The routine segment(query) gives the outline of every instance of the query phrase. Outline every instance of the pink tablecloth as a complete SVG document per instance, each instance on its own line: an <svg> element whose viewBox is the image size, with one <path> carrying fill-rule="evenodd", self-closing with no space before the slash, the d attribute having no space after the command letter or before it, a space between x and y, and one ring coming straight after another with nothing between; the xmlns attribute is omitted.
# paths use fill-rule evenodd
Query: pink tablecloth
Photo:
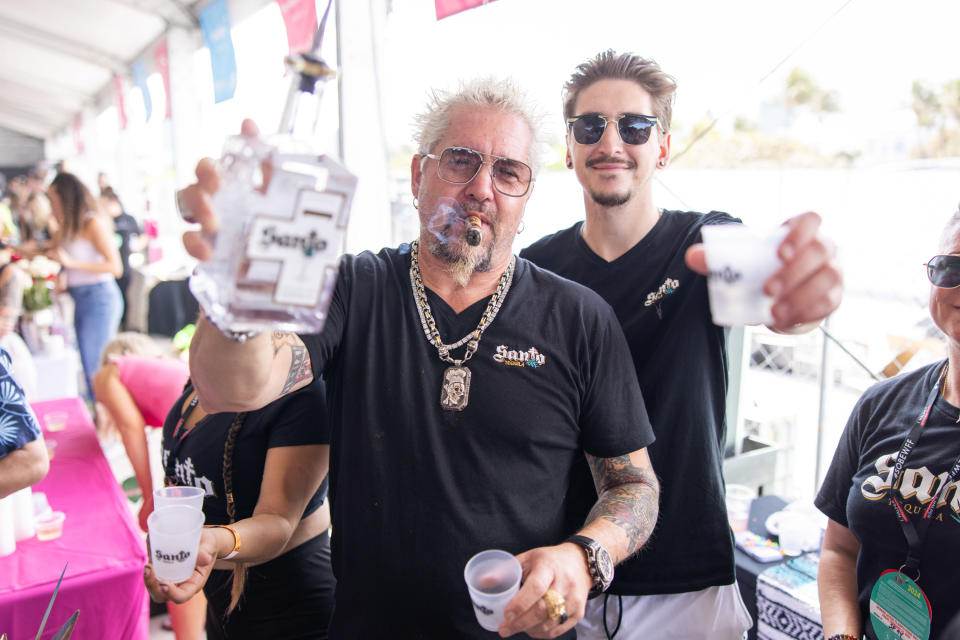
<svg viewBox="0 0 960 640"><path fill-rule="evenodd" d="M143 538L133 518L124 496L102 452L86 407L78 397L36 403L32 405L42 426L45 414L60 410L68 414L67 427L61 431L49 433L44 425L44 437L57 443L49 474L32 490L45 493L52 508L66 513L62 537L50 541L22 540L12 555L0 558L0 634L7 633L11 640L33 639L64 564L69 564L42 638L47 639L79 608L80 613L72 640L139 640L149 638L148 598L142 580L142 571L146 558Z"/></svg>

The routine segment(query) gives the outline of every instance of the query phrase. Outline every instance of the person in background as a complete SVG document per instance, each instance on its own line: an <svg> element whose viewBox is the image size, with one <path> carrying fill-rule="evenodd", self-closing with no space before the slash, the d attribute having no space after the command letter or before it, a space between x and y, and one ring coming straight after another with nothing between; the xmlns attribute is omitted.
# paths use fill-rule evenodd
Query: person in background
<svg viewBox="0 0 960 640"><path fill-rule="evenodd" d="M465 83L455 92L436 92L417 122L417 152L411 159L411 188L420 216L419 237L412 243L341 258L338 278L322 334L278 333L252 336L219 329L201 315L190 349L191 377L207 411L253 410L323 377L331 421L331 481L337 590L331 638L490 638L477 620L462 573L469 558L483 549L500 548L518 555L524 583L506 607L499 634L571 638L589 593L608 587L614 565L636 553L650 536L657 518L658 483L645 449L653 438L623 334L610 307L594 293L512 255L512 245L538 169L544 164L541 120L515 83L488 78ZM209 259L211 248L206 239L219 220L208 203L218 176L208 162L200 161L197 183L181 192L180 203L202 228L184 235L184 244L194 257ZM584 458L594 473L598 496L586 522L568 522L564 499L574 464ZM475 215L482 228L478 245L467 241L467 215ZM248 121L246 135L257 134Z"/></svg>
<svg viewBox="0 0 960 640"><path fill-rule="evenodd" d="M38 422L26 400L22 389L10 372L11 363L7 352L0 349L0 439L0 500L19 490L36 484L46 476L49 468L49 457Z"/></svg>
<svg viewBox="0 0 960 640"><path fill-rule="evenodd" d="M0 172L0 239L16 245L19 241L19 228L16 222L11 203L12 199L7 187L7 181L4 174Z"/></svg>
<svg viewBox="0 0 960 640"><path fill-rule="evenodd" d="M37 371L30 351L16 330L17 325L23 311L23 295L29 278L12 259L14 248L0 239L0 346L8 352L12 363L12 371L23 389L28 400L37 396Z"/></svg>
<svg viewBox="0 0 960 640"><path fill-rule="evenodd" d="M127 292L129 287L131 274L130 257L132 252L141 250L146 245L141 240L142 231L138 222L135 218L124 210L116 193L111 187L107 186L101 190L100 203L103 210L113 218L115 235L123 269L122 275L116 280L123 298L124 308L121 318L121 327L125 327L128 304Z"/></svg>
<svg viewBox="0 0 960 640"><path fill-rule="evenodd" d="M115 280L122 275L122 265L119 253L113 243L112 222L102 214L87 187L72 173L59 173L47 189L52 213L59 227L47 256L62 265L67 291L75 302L74 324L81 361L87 383L87 400L92 400L94 376L98 368L103 348L116 333L123 308L122 296Z"/></svg>
<svg viewBox="0 0 960 640"><path fill-rule="evenodd" d="M16 240L15 244L19 244L27 238L29 233L27 226L28 217L27 210L27 200L29 193L27 186L27 180L25 175L17 175L8 182L7 188L4 192L4 202L10 207L12 217L17 227Z"/></svg>
<svg viewBox="0 0 960 640"><path fill-rule="evenodd" d="M925 265L930 285L928 307L931 318L945 337L948 358L875 384L863 394L852 411L814 504L829 517L821 551L818 580L824 635L828 640L877 639L881 635L871 620L872 595L879 580L894 580L879 591L908 588L916 599L918 586L928 600L917 609L933 612L929 638L956 638L944 630L960 610L960 557L955 550L960 537L960 369L960 209L951 216L943 230L937 254ZM889 599L876 601L890 611ZM904 575L917 584L905 582Z"/></svg>
<svg viewBox="0 0 960 640"><path fill-rule="evenodd" d="M101 359L100 368L94 378L93 386L97 401L104 407L106 419L118 430L142 495L138 518L141 529L147 532L147 518L154 508L153 483L145 427L161 427L182 393L189 376L189 370L185 360L164 353L162 348L151 338L145 334L126 332L119 334L105 346ZM197 600L184 604L168 603L169 626L178 640L194 640L202 637L206 605L201 595ZM98 422L98 430L105 431L109 428Z"/></svg>
<svg viewBox="0 0 960 640"><path fill-rule="evenodd" d="M52 209L47 190L46 180L47 172L43 169L38 167L30 171L26 177L27 199L27 207L29 214L29 240L42 248L50 241L52 236L57 230L57 221L52 215Z"/></svg>
<svg viewBox="0 0 960 640"><path fill-rule="evenodd" d="M725 422L728 363L725 328L714 325L710 317L700 233L704 225L740 222L723 212L700 213L663 210L654 203L653 180L670 159L670 129L675 80L650 59L608 50L578 66L563 89L563 114L567 124L566 163L583 187L585 220L532 244L520 253L539 266L593 289L613 307L626 336L656 439L649 452L662 485L661 503L656 532L644 550L619 567L609 593L587 603L586 616L577 629L580 640L659 638L738 640L752 622L735 583L734 543L726 512L722 468L727 426ZM764 285L774 300L772 329L783 333L809 330L838 306L841 295L841 276L833 261L833 245L818 236L819 217L811 212L787 221L789 232L778 250L784 266ZM595 497L588 471L582 464L569 494L573 510L585 515Z"/></svg>
<svg viewBox="0 0 960 640"><path fill-rule="evenodd" d="M207 640L260 640L264 638L326 639L335 590L330 551L330 510L326 500L329 434L326 425L322 382L317 381L251 413L205 413L192 386L188 386L168 414L163 433L163 462L169 485L200 486L207 490L203 506L207 525L202 534L197 567L191 579L177 585L158 582L148 564L144 581L154 600L189 604L207 595Z"/></svg>
<svg viewBox="0 0 960 640"><path fill-rule="evenodd" d="M119 334L105 346L97 373L94 377L93 386L97 401L106 409L106 416L119 433L143 498L138 518L141 529L147 530L146 520L153 507L153 486L145 427L162 427L167 415L178 399L189 377L189 368L185 360L165 353L153 339L142 333L126 332Z"/></svg>

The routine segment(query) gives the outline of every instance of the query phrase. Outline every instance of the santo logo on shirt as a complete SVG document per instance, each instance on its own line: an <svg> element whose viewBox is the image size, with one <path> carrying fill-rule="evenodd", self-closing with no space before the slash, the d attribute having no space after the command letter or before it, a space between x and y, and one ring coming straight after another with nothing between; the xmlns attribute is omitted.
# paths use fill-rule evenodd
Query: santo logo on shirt
<svg viewBox="0 0 960 640"><path fill-rule="evenodd" d="M904 468L902 478L898 491L904 500L915 499L919 505L907 503L903 505L905 511L910 514L917 514L923 509L920 505L927 505L949 475L948 471L935 475L925 466L918 468ZM876 501L885 498L890 491L894 467L898 451L880 456L874 464L879 475L871 476L865 479L861 485L861 493L866 500ZM954 519L960 521L957 516L960 512L960 480L954 480L940 491L935 510L948 504ZM936 520L942 521L942 514L937 514Z"/></svg>
<svg viewBox="0 0 960 640"><path fill-rule="evenodd" d="M197 474L191 457L187 457L184 461L175 460L173 472L174 478L178 486L193 486L203 488L206 496L216 496L214 488L213 482L205 476ZM168 460L171 453L170 449L162 449L162 464L166 470Z"/></svg>
<svg viewBox="0 0 960 640"><path fill-rule="evenodd" d="M512 366L537 368L545 365L546 359L544 354L534 347L530 347L523 351L510 349L507 345L498 345L493 358L496 362Z"/></svg>
<svg viewBox="0 0 960 640"><path fill-rule="evenodd" d="M656 309L658 317L662 319L662 311L660 303L664 296L671 294L679 288L680 284L679 280L673 278L667 277L663 283L655 292L651 292L647 294L644 306L648 307L656 304Z"/></svg>

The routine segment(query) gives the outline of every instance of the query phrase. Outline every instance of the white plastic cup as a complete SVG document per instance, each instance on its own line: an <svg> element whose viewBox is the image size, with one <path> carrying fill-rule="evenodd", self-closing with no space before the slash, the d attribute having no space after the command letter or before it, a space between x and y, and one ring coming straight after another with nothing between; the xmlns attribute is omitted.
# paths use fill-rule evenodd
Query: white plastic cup
<svg viewBox="0 0 960 640"><path fill-rule="evenodd" d="M16 549L16 542L14 530L13 515L13 506L12 495L0 500L0 557L11 555Z"/></svg>
<svg viewBox="0 0 960 640"><path fill-rule="evenodd" d="M763 283L782 266L776 251L788 231L782 227L770 232L762 232L739 224L703 225L701 232L704 243L705 257L708 270L708 295L713 323L720 326L736 326L750 324L770 324L772 320L771 309L773 299L763 293Z"/></svg>
<svg viewBox="0 0 960 640"><path fill-rule="evenodd" d="M154 509L176 505L187 506L202 511L205 490L199 487L181 486L171 486L160 488L154 490Z"/></svg>
<svg viewBox="0 0 960 640"><path fill-rule="evenodd" d="M49 504L45 493L41 492L33 492L31 497L33 505L33 515L35 519L45 516L52 512L52 509Z"/></svg>
<svg viewBox="0 0 960 640"><path fill-rule="evenodd" d="M64 523L66 517L64 512L60 511L51 511L41 516L36 519L36 530L37 540L44 541L55 539L62 535Z"/></svg>
<svg viewBox="0 0 960 640"><path fill-rule="evenodd" d="M518 591L523 570L518 560L510 553L496 549L482 551L472 557L465 566L464 575L478 622L485 630L496 631L504 619L504 608Z"/></svg>
<svg viewBox="0 0 960 640"><path fill-rule="evenodd" d="M155 574L158 579L178 583L188 579L192 574L196 564L196 558L205 517L202 511L191 507L180 505L172 505L155 509L148 518L148 527L151 552L151 560Z"/></svg>
<svg viewBox="0 0 960 640"><path fill-rule="evenodd" d="M778 535L780 548L784 555L793 556L798 556L803 553L807 545L811 528L808 518L799 512L781 511L778 523L779 531Z"/></svg>
<svg viewBox="0 0 960 640"><path fill-rule="evenodd" d="M47 431L52 432L56 432L63 431L67 425L69 416L68 416L67 412L61 411L47 412L43 416L43 423Z"/></svg>
<svg viewBox="0 0 960 640"><path fill-rule="evenodd" d="M32 538L36 535L32 492L30 487L26 487L13 493L8 497L12 500L14 533L16 541L26 540Z"/></svg>
<svg viewBox="0 0 960 640"><path fill-rule="evenodd" d="M752 502L756 496L756 492L750 487L744 485L728 484L725 491L725 500L728 519L731 528L735 533L747 530L749 522L749 513Z"/></svg>

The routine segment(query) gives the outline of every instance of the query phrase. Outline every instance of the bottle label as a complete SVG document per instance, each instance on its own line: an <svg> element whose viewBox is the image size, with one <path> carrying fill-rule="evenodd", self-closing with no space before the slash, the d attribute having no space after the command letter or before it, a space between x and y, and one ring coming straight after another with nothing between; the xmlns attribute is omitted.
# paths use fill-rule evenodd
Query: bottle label
<svg viewBox="0 0 960 640"><path fill-rule="evenodd" d="M244 279L247 284L255 286L259 283L274 284L272 299L274 303L284 305L313 306L319 304L324 282L328 277L335 277L344 230L337 222L341 220L346 198L342 194L317 192L311 189L300 189L297 193L292 217L279 217L272 211L255 214L247 241L247 257L251 260Z"/></svg>

